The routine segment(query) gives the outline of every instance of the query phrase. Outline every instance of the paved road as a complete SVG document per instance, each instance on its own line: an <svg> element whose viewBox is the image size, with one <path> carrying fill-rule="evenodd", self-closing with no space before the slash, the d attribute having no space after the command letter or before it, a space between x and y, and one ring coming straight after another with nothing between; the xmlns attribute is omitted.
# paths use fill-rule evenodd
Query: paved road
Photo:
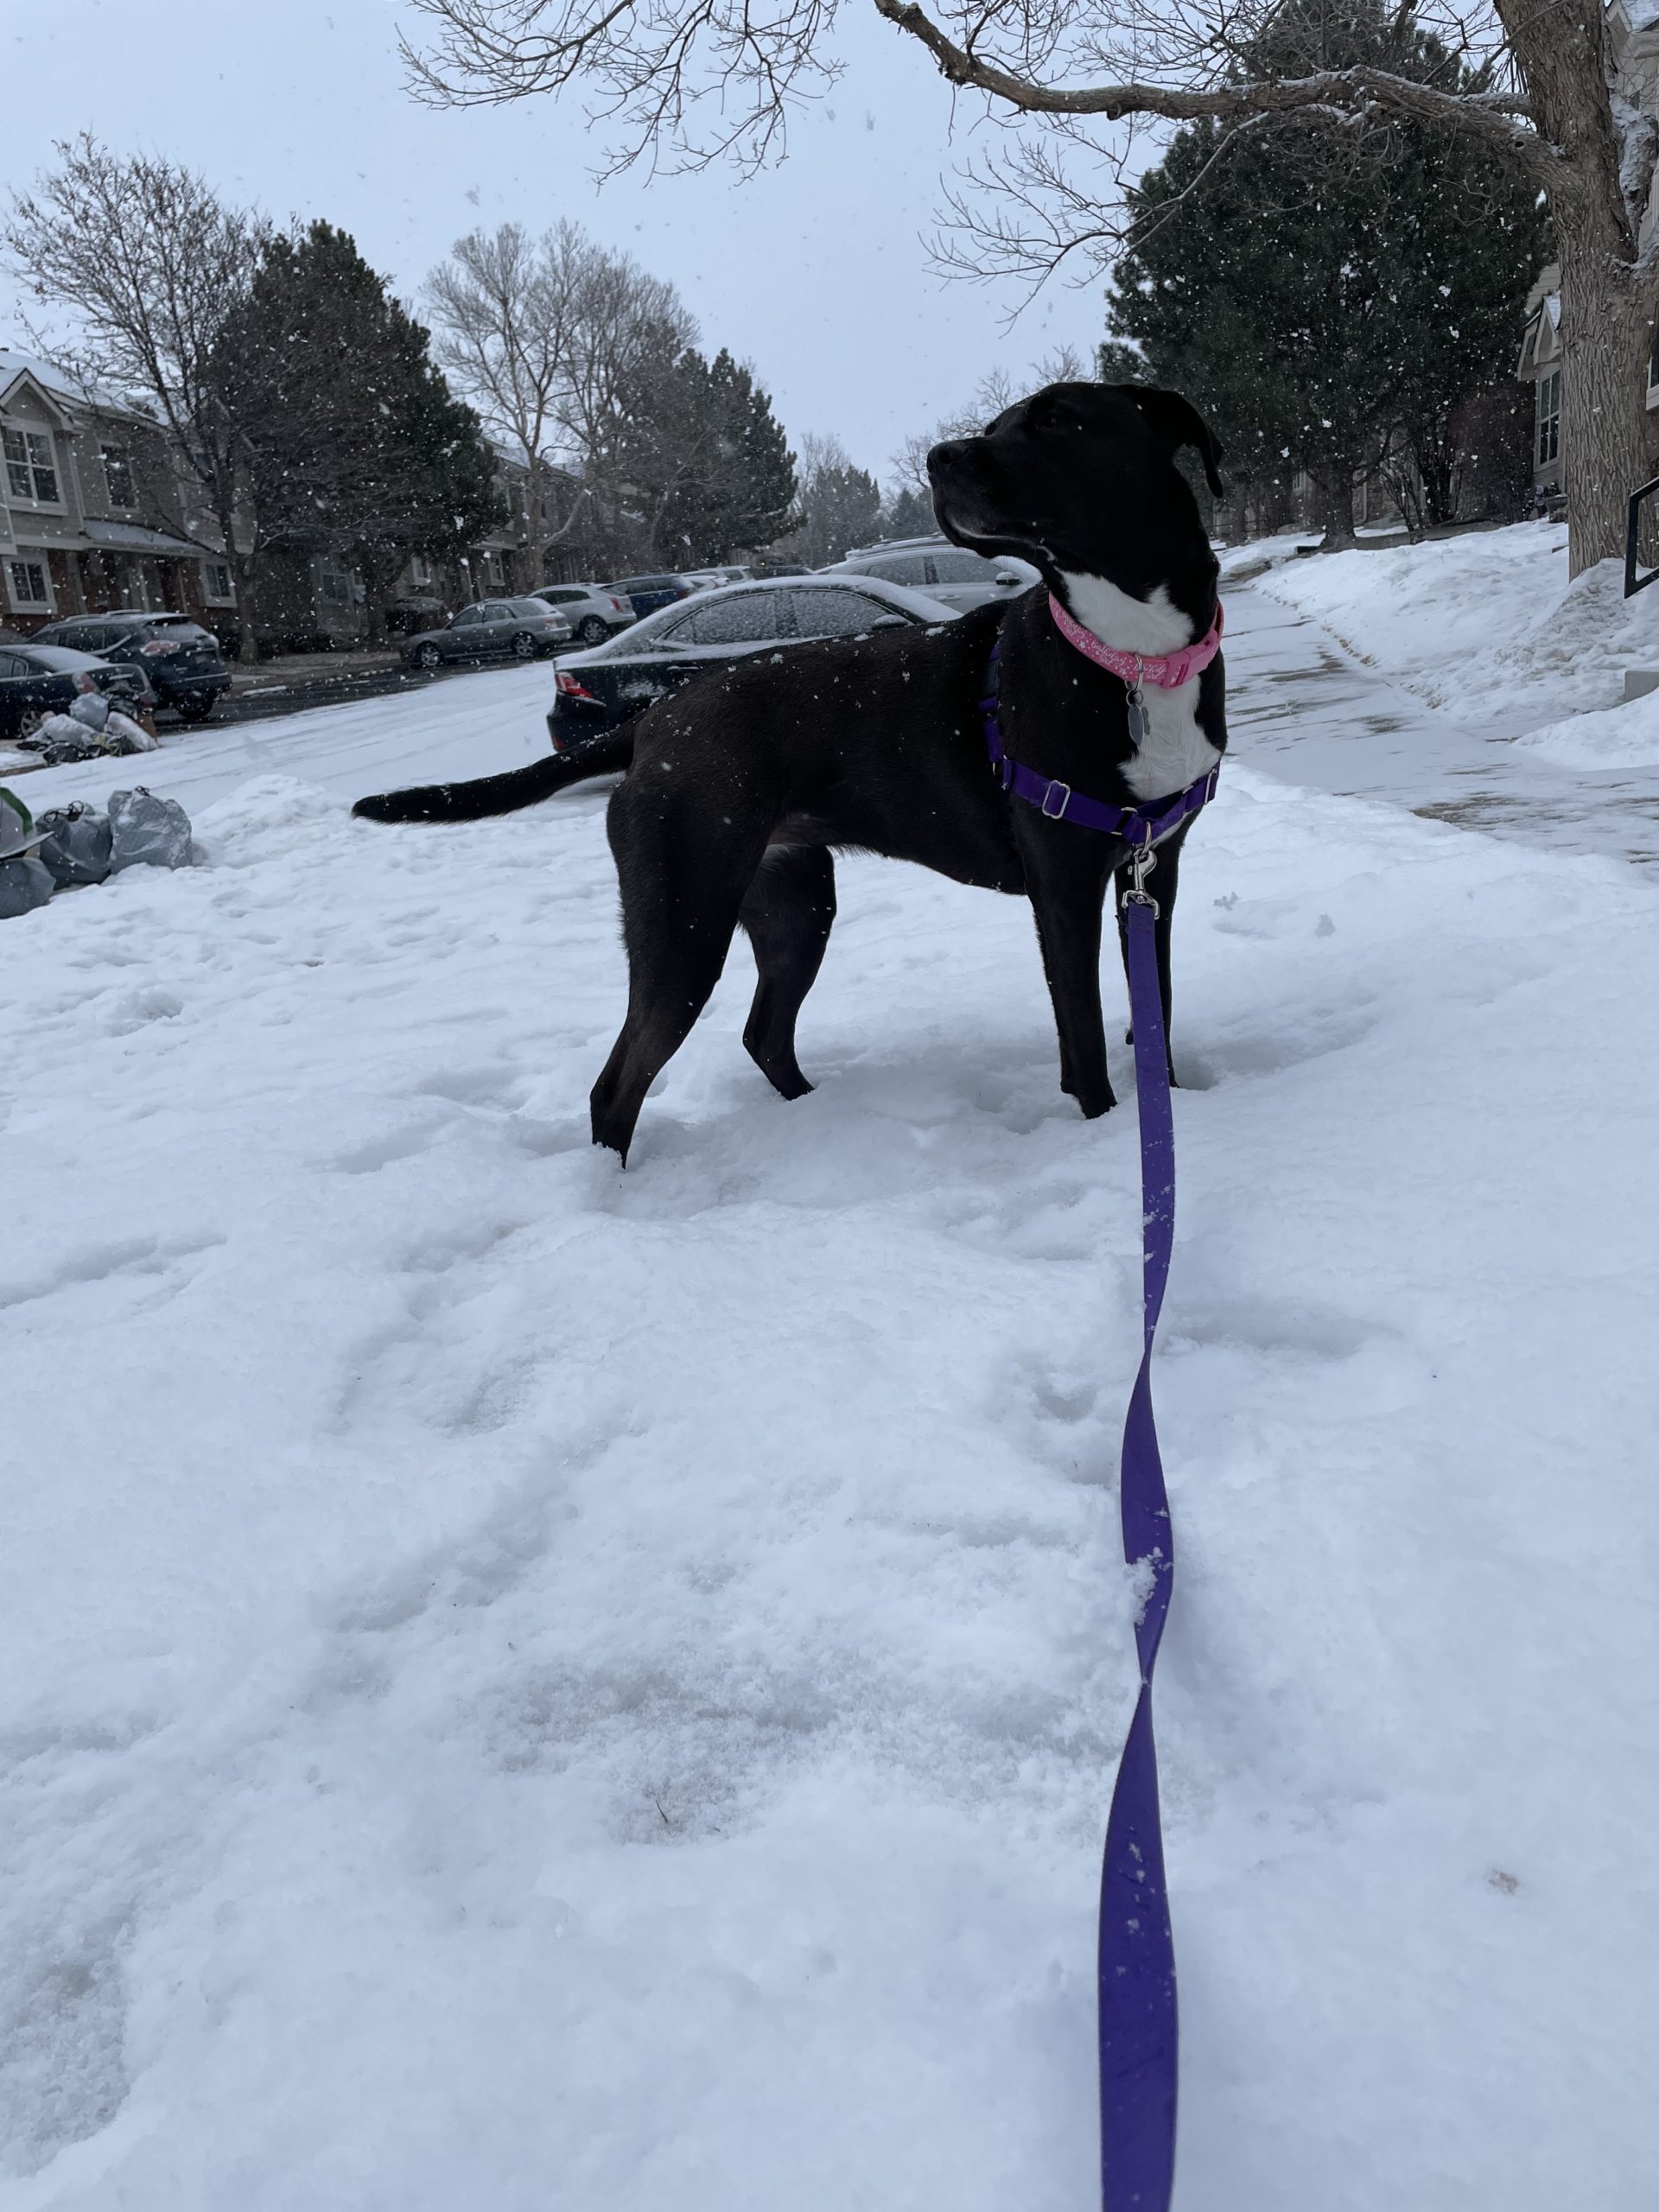
<svg viewBox="0 0 1659 2212"><path fill-rule="evenodd" d="M1594 771L1559 766L1517 747L1503 733L1468 725L1432 708L1351 655L1319 624L1248 586L1227 590L1227 652L1230 743L1236 757L1287 782L1406 805L1413 811L1536 845L1618 856L1643 862L1659 860L1659 769Z"/></svg>

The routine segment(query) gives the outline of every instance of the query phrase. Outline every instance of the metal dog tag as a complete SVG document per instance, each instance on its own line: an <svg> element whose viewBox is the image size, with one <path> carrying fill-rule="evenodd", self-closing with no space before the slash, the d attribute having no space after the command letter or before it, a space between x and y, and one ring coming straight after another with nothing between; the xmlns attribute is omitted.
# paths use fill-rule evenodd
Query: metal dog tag
<svg viewBox="0 0 1659 2212"><path fill-rule="evenodd" d="M1128 729L1131 743L1138 749L1142 746L1148 732L1149 720L1142 692L1138 684L1128 689L1127 705Z"/></svg>

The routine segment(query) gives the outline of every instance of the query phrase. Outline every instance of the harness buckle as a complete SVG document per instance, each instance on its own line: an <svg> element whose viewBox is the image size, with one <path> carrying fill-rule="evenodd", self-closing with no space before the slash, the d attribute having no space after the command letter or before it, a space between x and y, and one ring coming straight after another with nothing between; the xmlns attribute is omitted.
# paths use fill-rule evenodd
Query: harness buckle
<svg viewBox="0 0 1659 2212"><path fill-rule="evenodd" d="M1063 819L1072 796L1071 787L1058 780L1052 780L1040 803L1040 810L1045 817L1051 819ZM1058 792L1059 796L1058 804L1051 804Z"/></svg>

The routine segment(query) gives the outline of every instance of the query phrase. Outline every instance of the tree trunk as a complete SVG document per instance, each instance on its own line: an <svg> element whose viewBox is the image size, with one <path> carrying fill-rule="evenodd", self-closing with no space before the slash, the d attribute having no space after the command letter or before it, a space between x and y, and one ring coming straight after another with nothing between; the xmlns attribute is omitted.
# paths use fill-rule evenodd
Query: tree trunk
<svg viewBox="0 0 1659 2212"><path fill-rule="evenodd" d="M1626 205L1621 162L1631 150L1621 143L1610 99L1605 16L1601 0L1560 0L1543 9L1527 0L1497 0L1497 7L1528 93L1540 138L1549 156L1544 181L1562 270L1561 451L1569 531L1569 569L1573 576L1603 559L1622 556L1627 494L1647 477L1651 441L1644 395L1656 279L1635 277L1637 210ZM1646 173L1633 178L1633 198L1646 200Z"/></svg>
<svg viewBox="0 0 1659 2212"><path fill-rule="evenodd" d="M1648 365L1653 343L1653 303L1634 288L1626 267L1609 269L1605 256L1579 249L1562 235L1561 451L1569 536L1569 569L1573 576L1602 560L1624 557L1627 496L1653 474L1654 423L1645 404Z"/></svg>
<svg viewBox="0 0 1659 2212"><path fill-rule="evenodd" d="M237 600L238 646L237 658L243 664L257 663L258 657L257 586L257 569L254 558L237 551L229 528L221 524L234 579Z"/></svg>
<svg viewBox="0 0 1659 2212"><path fill-rule="evenodd" d="M1319 550L1332 551L1353 546L1357 543L1353 515L1353 470L1338 467L1327 472L1310 472L1313 484L1316 520L1324 531Z"/></svg>

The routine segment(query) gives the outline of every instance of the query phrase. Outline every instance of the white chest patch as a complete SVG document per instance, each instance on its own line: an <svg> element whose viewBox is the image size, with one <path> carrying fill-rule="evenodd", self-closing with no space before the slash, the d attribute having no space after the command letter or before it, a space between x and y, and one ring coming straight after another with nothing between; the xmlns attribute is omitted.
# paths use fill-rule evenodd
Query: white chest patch
<svg viewBox="0 0 1659 2212"><path fill-rule="evenodd" d="M1196 677L1174 690L1146 685L1141 691L1148 721L1146 734L1135 757L1122 768L1123 778L1139 801L1174 796L1208 772L1221 756L1205 735L1195 717L1201 681ZM1136 600L1104 578L1062 571L1071 612L1095 635L1115 649L1150 658L1171 652L1192 641L1192 620L1173 605L1164 587L1159 585L1146 601Z"/></svg>
<svg viewBox="0 0 1659 2212"><path fill-rule="evenodd" d="M1175 795L1208 772L1222 756L1204 734L1196 715L1201 679L1195 677L1174 690L1147 685L1141 692L1148 722L1145 736L1135 756L1123 765L1122 773L1138 800L1146 801Z"/></svg>

